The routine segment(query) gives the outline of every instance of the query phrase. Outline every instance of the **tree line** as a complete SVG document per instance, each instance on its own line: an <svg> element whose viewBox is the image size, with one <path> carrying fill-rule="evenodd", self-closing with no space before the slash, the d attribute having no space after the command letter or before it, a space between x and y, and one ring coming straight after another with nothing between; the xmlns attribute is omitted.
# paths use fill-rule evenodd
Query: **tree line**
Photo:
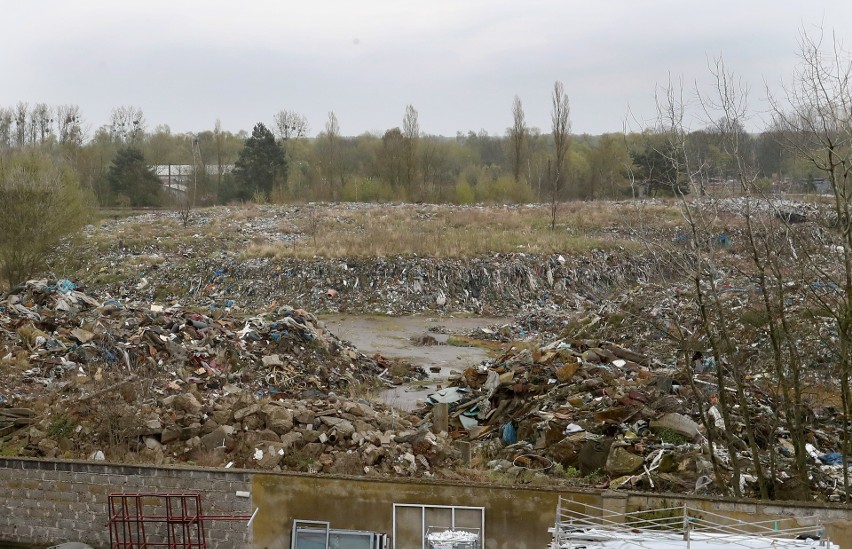
<svg viewBox="0 0 852 549"><path fill-rule="evenodd" d="M421 133L418 110L408 104L397 126L383 132L344 137L337 115L331 111L317 135L311 138L309 121L297 112L282 109L267 122L258 122L252 130L233 133L222 129L218 119L211 129L175 134L166 124L149 128L143 110L134 106L114 107L107 122L93 130L77 105L20 104L0 108L0 154L33 147L63 159L101 206L168 206L172 198L147 174L152 166L187 165L193 172L193 201L199 206L251 200L417 201L463 203L488 202L549 202L557 200L614 199L640 195L671 194L677 190L665 172L666 154L658 137L648 130L598 135L571 135L569 96L559 81L552 92L552 127L544 130L527 125L522 101L516 95L506 114L511 123L503 135L491 135L485 130L460 132L451 137ZM757 134L743 133L743 148L760 168L761 182L767 187L784 180L806 186L816 178L813 170L800 155L783 147L780 131L772 128ZM737 165L726 151L718 125L712 124L688 132L684 140L691 156L699 160L703 178L699 193L737 178Z"/></svg>

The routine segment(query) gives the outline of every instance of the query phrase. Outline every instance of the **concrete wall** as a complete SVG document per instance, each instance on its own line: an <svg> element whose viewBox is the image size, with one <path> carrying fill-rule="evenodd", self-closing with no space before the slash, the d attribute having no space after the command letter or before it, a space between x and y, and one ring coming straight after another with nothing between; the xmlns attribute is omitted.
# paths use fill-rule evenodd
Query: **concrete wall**
<svg viewBox="0 0 852 549"><path fill-rule="evenodd" d="M205 515L251 514L251 500L235 496L236 491L250 491L251 473L236 471L108 465L95 462L51 461L0 458L0 537L1 541L47 544L68 541L83 541L97 548L109 547L108 513L107 508L108 494L124 492L204 492L203 503ZM245 522L218 522L207 528L208 546L225 549L251 547L250 536Z"/></svg>
<svg viewBox="0 0 852 549"><path fill-rule="evenodd" d="M245 522L208 522L207 533L208 547L219 549L241 548L288 549L292 519L330 521L334 527L391 533L393 503L403 503L484 507L486 515L486 549L542 549L550 540L547 530L554 522L558 495L620 512L658 509L681 504L746 520L789 519L791 524L807 526L823 523L830 538L844 549L852 549L852 511L839 506L831 507L802 503L787 505L749 500L725 501L709 498L616 493L569 492L546 488L517 488L401 480L355 478L178 467L121 466L90 462L0 458L0 541L47 544L62 541L83 541L101 549L109 546L107 498L110 493L133 492L202 492L205 515L250 515L256 506L258 511L250 534ZM407 511L399 513L400 532L409 537L399 539L398 548L420 547L414 538L420 535L420 513ZM472 513L461 516L458 522L473 525L479 518ZM426 522L446 522L439 512L433 512ZM236 497L237 490L251 492L251 500Z"/></svg>
<svg viewBox="0 0 852 549"><path fill-rule="evenodd" d="M403 503L486 507L486 547L490 549L542 549L550 540L547 529L554 521L559 492L549 490L423 482L258 474L252 482L253 502L259 509L253 528L255 547L259 549L283 549L289 547L290 527L293 519L320 520L330 521L335 528L367 530L391 533L393 503ZM402 531L420 532L420 514L405 513L400 516ZM592 504L600 504L600 495L577 493L573 496ZM421 547L411 544L411 540L398 540L397 547Z"/></svg>

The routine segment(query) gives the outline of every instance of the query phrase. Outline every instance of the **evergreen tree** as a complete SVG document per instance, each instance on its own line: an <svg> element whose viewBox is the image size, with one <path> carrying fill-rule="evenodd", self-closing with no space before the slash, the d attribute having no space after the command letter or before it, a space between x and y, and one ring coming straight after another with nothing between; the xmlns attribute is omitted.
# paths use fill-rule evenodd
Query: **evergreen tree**
<svg viewBox="0 0 852 549"><path fill-rule="evenodd" d="M287 161L283 150L275 140L273 133L262 123L258 123L254 127L251 135L247 140L235 164L234 175L240 186L238 197L244 199L250 198L256 193L261 193L265 196L269 196L277 179L286 180L287 168Z"/></svg>
<svg viewBox="0 0 852 549"><path fill-rule="evenodd" d="M148 167L143 154L139 149L132 147L127 147L119 150L109 169L107 176L107 181L112 197L113 203L135 207L150 207L162 205L162 187L159 179Z"/></svg>

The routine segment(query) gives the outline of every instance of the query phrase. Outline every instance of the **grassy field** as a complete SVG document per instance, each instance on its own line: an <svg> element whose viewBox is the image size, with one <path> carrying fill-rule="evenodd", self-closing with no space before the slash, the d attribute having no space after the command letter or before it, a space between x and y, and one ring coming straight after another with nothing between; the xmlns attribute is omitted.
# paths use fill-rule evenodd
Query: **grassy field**
<svg viewBox="0 0 852 549"><path fill-rule="evenodd" d="M651 221L656 229L675 225L683 221L676 205L646 205L643 212L629 204L597 203L568 203L560 207L556 229L550 229L550 212L548 206L480 207L423 206L411 205L362 207L349 209L338 207L308 207L300 216L282 220L279 227L282 232L296 234L299 238L284 242L254 241L245 252L248 257L378 257L411 254L434 257L451 258L497 253L521 252L534 253L583 253L592 249L639 248L641 244L632 236L640 228L640 220Z"/></svg>

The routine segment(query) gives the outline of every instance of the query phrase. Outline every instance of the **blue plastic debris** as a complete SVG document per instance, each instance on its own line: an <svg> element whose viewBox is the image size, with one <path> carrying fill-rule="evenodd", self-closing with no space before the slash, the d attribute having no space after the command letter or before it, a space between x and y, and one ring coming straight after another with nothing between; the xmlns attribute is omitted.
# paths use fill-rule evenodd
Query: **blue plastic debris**
<svg viewBox="0 0 852 549"><path fill-rule="evenodd" d="M838 452L831 452L824 455L819 456L819 460L823 463L827 465L842 465L843 461L842 453Z"/></svg>
<svg viewBox="0 0 852 549"><path fill-rule="evenodd" d="M517 441L517 434L516 429L511 422L507 422L507 423L503 425L502 432L502 440L508 444L515 444Z"/></svg>
<svg viewBox="0 0 852 549"><path fill-rule="evenodd" d="M57 291L62 294L66 294L77 289L77 285L71 281L66 279L60 279L57 284Z"/></svg>

